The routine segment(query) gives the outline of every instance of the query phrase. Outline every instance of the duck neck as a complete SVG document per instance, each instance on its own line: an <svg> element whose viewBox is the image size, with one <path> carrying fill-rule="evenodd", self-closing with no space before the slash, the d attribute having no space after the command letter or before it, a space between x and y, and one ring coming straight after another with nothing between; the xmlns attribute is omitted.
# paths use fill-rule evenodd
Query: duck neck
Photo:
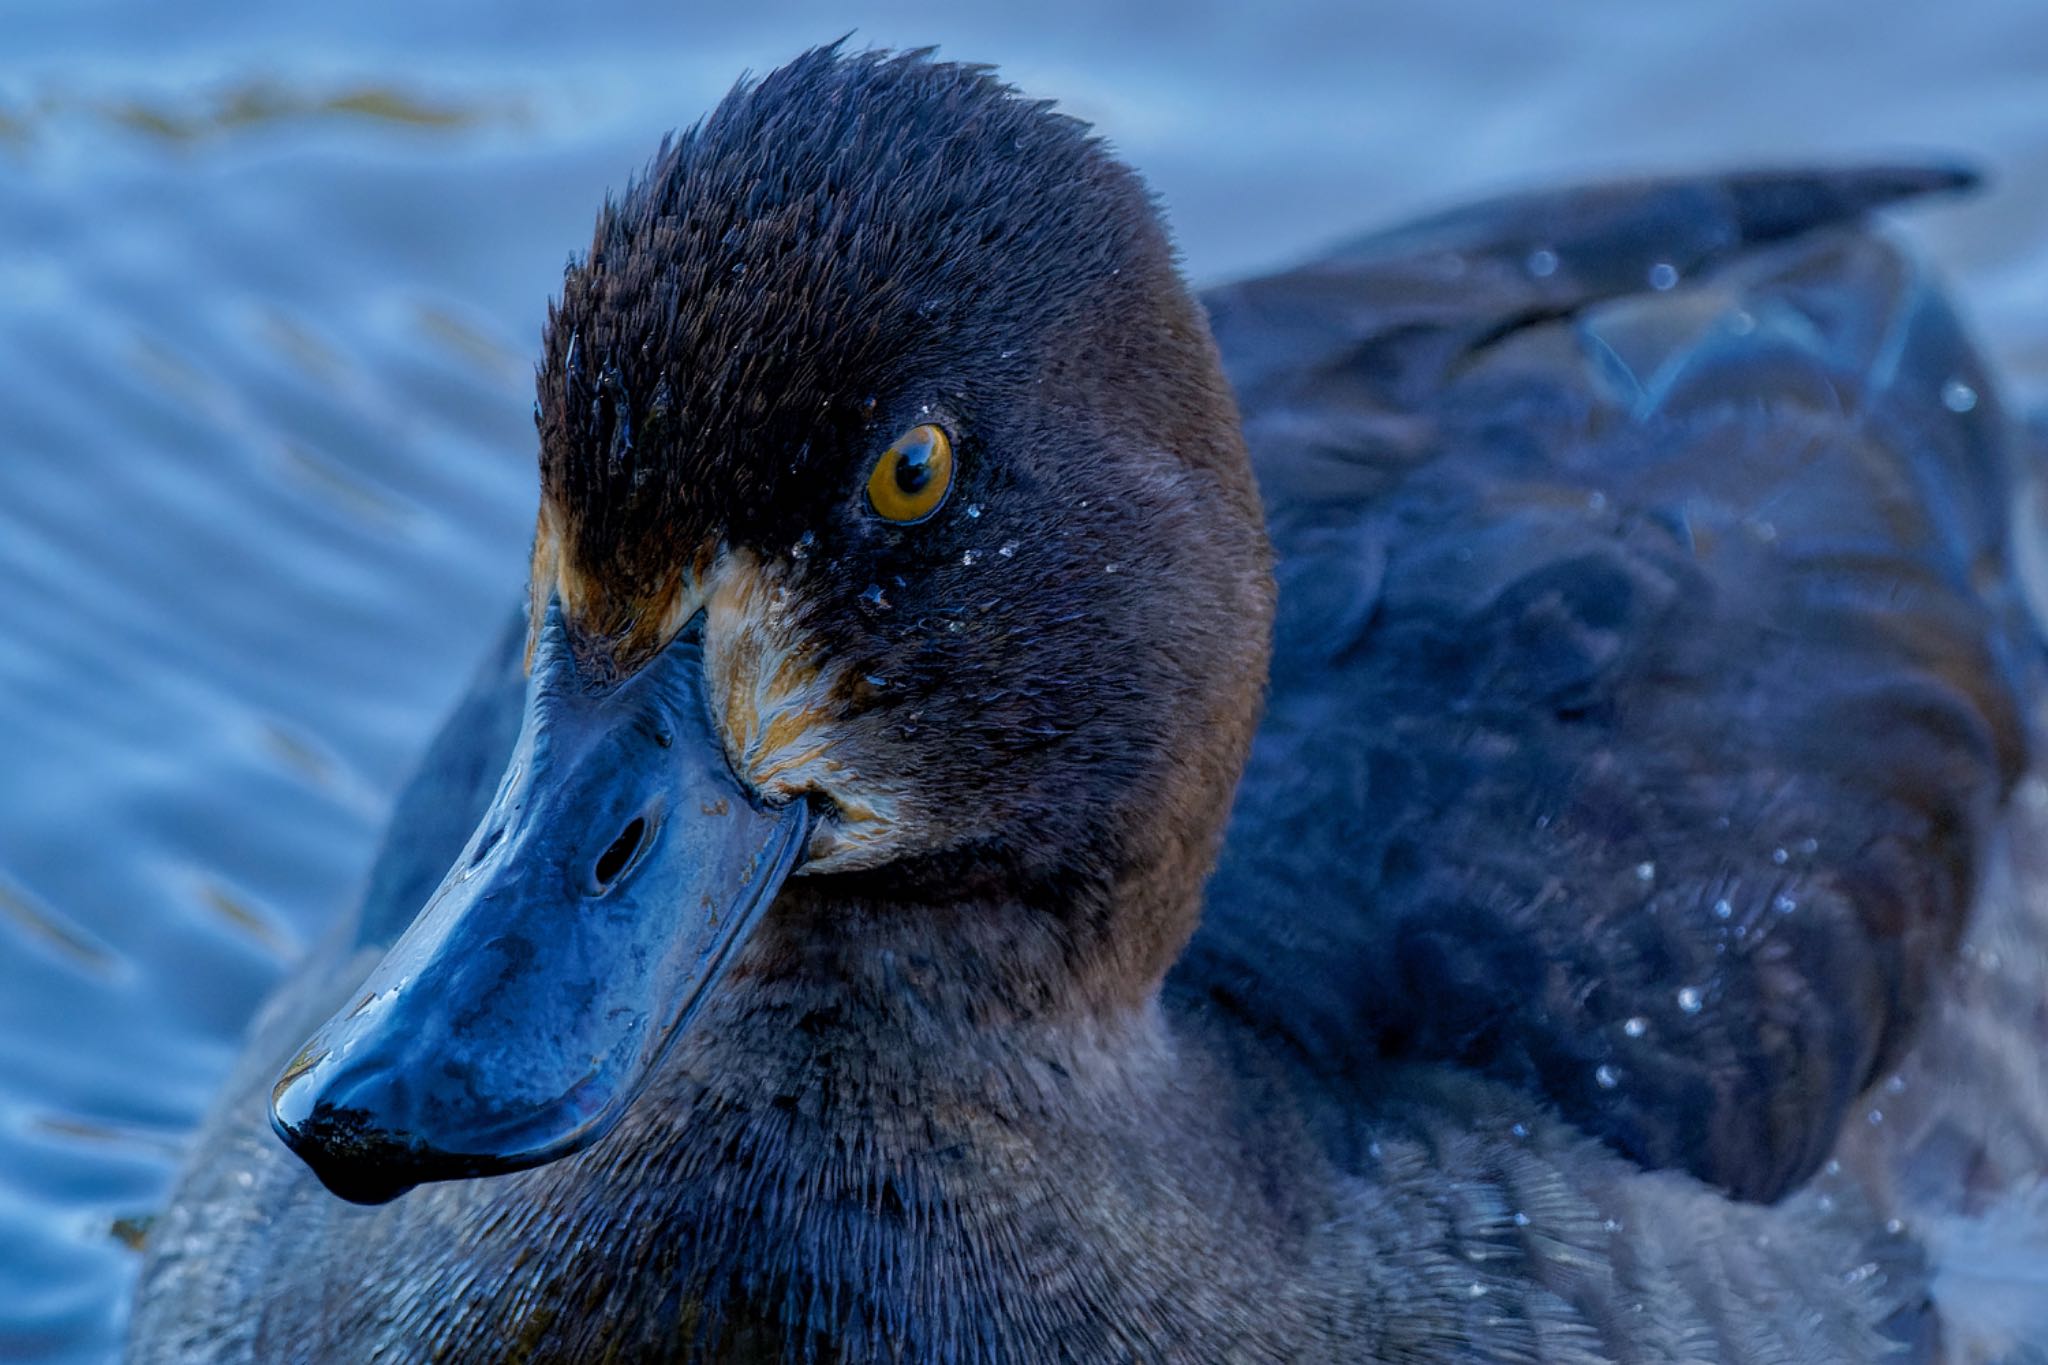
<svg viewBox="0 0 2048 1365"><path fill-rule="evenodd" d="M858 953L808 945L810 971L753 962L748 989L722 991L723 1005L690 1034L675 1079L688 1082L654 1107L689 1116L666 1134L679 1223L690 1227L697 1292L728 1331L759 1330L792 1296L842 1305L833 1334L873 1328L862 1305L877 1284L912 1283L933 1316L902 1326L914 1356L981 1358L986 1352L950 1331L992 1332L1014 1345L1002 1358L1051 1358L1061 1330L1106 1322L1143 1324L1131 1349L1182 1340L1179 1358L1228 1358L1285 1303L1300 1311L1293 1276L1312 1261L1333 1209L1302 1207L1325 1182L1294 1178L1320 1161L1295 1115L1258 1101L1261 1087L1224 1040L1167 1014L1155 989L1130 998L1072 978L1064 991L1019 965L1066 960L1060 934L1022 907L973 906L943 920L819 900L803 908L861 917ZM1184 1319L1157 1320L1159 1303L1191 1305Z"/></svg>
<svg viewBox="0 0 2048 1365"><path fill-rule="evenodd" d="M1137 835L1086 861L1116 869L1095 877L1035 875L1027 869L983 877L969 890L920 895L920 889L842 878L788 883L721 995L753 1000L783 999L858 1025L882 1050L901 1045L911 1054L989 1051L1027 1038L1032 1049L1061 1034L1098 1039L1128 1036L1156 1025L1160 987L1199 922L1202 882L1215 858L1229 785L1210 781L1180 800L1156 799L1147 805L1154 818L1130 821Z"/></svg>
<svg viewBox="0 0 2048 1365"><path fill-rule="evenodd" d="M797 1010L835 1025L830 1038L808 1034L837 1055L851 1046L870 1064L926 1065L943 1078L968 1054L988 1060L1007 1050L1043 1051L1046 1040L1066 1035L1097 1040L1134 1035L1156 1027L1159 984L1186 935L1176 922L1194 917L1193 891L1174 896L1149 886L1137 889L1156 898L1110 905L1094 903L1059 914L1012 899L982 899L919 906L883 905L801 885L784 895L721 995L752 1012ZM1127 918L1143 926L1172 925L1165 933L1116 934L1108 928Z"/></svg>

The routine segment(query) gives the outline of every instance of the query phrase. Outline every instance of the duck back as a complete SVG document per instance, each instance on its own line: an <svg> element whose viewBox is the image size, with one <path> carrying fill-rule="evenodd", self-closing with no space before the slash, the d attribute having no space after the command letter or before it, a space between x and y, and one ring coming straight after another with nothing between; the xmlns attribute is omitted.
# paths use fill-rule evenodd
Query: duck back
<svg viewBox="0 0 2048 1365"><path fill-rule="evenodd" d="M1775 1200L1824 1161L1852 1101L1900 1054L1965 923L1999 807L2023 763L2023 616L2005 566L2013 455L1980 361L1923 272L1859 217L1887 200L1962 183L1952 172L1878 169L1630 183L1496 201L1359 243L1296 271L1215 291L1206 300L1239 394L1280 560L1281 604L1270 702L1199 934L1178 979L1335 1072L1391 1057L1462 1063L1529 1089L1646 1166L1681 1168L1747 1199Z"/></svg>

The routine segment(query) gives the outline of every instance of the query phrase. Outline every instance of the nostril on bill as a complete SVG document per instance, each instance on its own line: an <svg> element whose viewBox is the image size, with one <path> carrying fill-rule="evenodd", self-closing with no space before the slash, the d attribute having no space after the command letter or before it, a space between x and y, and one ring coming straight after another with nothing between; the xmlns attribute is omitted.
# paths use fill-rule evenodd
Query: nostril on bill
<svg viewBox="0 0 2048 1365"><path fill-rule="evenodd" d="M471 868L479 867L502 839L505 831L502 825L490 831L478 844L469 864Z"/></svg>
<svg viewBox="0 0 2048 1365"><path fill-rule="evenodd" d="M645 833L646 822L643 817L635 817L598 859L593 871L597 888L601 892L607 889L631 861Z"/></svg>

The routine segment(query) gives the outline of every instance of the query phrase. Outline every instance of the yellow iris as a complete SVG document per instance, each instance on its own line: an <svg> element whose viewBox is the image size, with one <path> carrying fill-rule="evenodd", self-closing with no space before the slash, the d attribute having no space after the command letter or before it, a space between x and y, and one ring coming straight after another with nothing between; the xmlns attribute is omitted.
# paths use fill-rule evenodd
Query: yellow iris
<svg viewBox="0 0 2048 1365"><path fill-rule="evenodd" d="M887 449L873 467L866 487L870 504L884 519L901 524L917 523L933 515L944 501L952 482L953 460L950 440L943 428L927 423L913 427Z"/></svg>

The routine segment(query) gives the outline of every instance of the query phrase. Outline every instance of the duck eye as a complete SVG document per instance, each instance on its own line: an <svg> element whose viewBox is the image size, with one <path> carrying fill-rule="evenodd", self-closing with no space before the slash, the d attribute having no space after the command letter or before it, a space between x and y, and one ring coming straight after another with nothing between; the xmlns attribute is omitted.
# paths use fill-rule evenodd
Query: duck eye
<svg viewBox="0 0 2048 1365"><path fill-rule="evenodd" d="M913 427L888 448L875 463L867 483L868 500L877 513L893 523L908 524L923 521L935 513L944 501L951 485L953 463L950 439L941 427L927 423Z"/></svg>

